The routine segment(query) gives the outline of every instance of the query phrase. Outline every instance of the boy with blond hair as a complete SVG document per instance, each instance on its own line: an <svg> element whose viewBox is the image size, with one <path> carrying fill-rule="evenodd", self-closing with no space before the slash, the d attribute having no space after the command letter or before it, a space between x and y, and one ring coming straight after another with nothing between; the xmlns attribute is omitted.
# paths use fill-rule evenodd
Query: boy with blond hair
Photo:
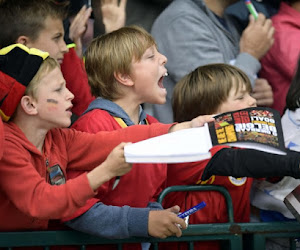
<svg viewBox="0 0 300 250"><path fill-rule="evenodd" d="M89 106L82 116L73 124L73 128L83 131L93 133L100 131L110 131L117 130L137 124L148 124L159 123L156 119L145 113L141 105L145 103L162 104L166 102L167 92L163 85L163 80L167 73L165 66L167 58L158 52L155 41L151 35L142 28L135 26L128 26L96 38L92 42L86 52L86 70L93 95L97 97ZM128 205L142 207L156 207L162 209L155 201L162 189L166 187L167 173L167 164L134 164L131 172L118 179L113 179L101 186L96 197L103 203L118 206ZM78 211L68 223L69 226L82 224L83 226L87 217L96 218L92 208L94 200ZM179 166L189 173L188 166L194 163L178 164L176 179L185 176ZM149 211L149 223L154 220L155 211ZM188 205L183 200L177 200L185 206L181 209L189 209ZM69 171L68 176L72 178L80 174ZM256 105L255 99L251 98L251 107ZM156 232L149 231L149 235L156 236ZM208 161L198 163L205 167ZM217 147L212 150L213 154L219 151ZM241 81L250 81L245 76ZM202 216L206 217L205 210L203 210ZM173 169L173 164L168 168ZM94 227L95 233L98 229ZM172 185L177 185L174 181ZM170 207L177 204L173 203Z"/></svg>
<svg viewBox="0 0 300 250"><path fill-rule="evenodd" d="M88 73L89 82L93 95L97 97L89 106L82 116L73 124L73 128L82 131L93 133L101 131L113 131L139 124L158 124L157 120L144 112L141 106L143 102L161 103L165 102L166 91L163 87L163 79L166 74L165 64L167 59L158 52L154 40L148 32L136 26L123 28L94 39L86 51L86 69ZM140 231L140 236L151 236L164 238L162 209L161 205L155 202L159 194L165 187L167 169L166 164L149 164L145 166L134 163L132 172L120 179L113 179L101 186L98 190L97 200L91 200L83 207L68 219L67 225L76 229L80 228L84 229L87 222L93 220L98 225L94 209L94 204L100 201L107 205L122 206L127 205L144 209L137 211L132 215L139 218L139 222L135 224L135 229ZM95 234L102 235L101 228L91 227ZM73 178L81 173L69 171L68 177ZM179 212L178 206L172 206L170 211ZM139 246L135 245L135 249L139 249Z"/></svg>
<svg viewBox="0 0 300 250"><path fill-rule="evenodd" d="M84 68L82 60L77 56L74 43L70 42L67 46L64 39L65 32L63 25L63 20L67 17L68 11L67 1L45 0L33 0L29 1L17 0L0 0L0 20L1 26L0 49L15 43L20 43L29 48L36 48L48 52L50 56L60 63L62 72L67 84L67 86L74 95L72 111L75 117L81 115L93 99L87 81L87 77ZM84 22L91 13L91 8L79 13L80 17L79 19Z"/></svg>
<svg viewBox="0 0 300 250"><path fill-rule="evenodd" d="M101 132L94 135L66 128L70 123L73 94L66 88L66 84L56 60L48 57L48 53L33 49L28 49L25 45L16 44L0 49L0 86L1 92L5 97L0 106L1 117L5 120L4 127L5 136L3 157L0 162L0 213L0 231L10 231L32 229L48 229L49 219L59 219L70 216L96 194L98 187L115 176L120 176L131 170L131 165L126 163L124 157L124 141L138 141L181 129L197 126L202 126L211 117L200 117L190 122L166 125L160 124L154 124L150 126L135 126L121 130L109 132ZM119 238L119 222L128 218L135 211L140 208L106 206L100 202L96 207L104 214L113 214L102 222L103 226L99 225L104 234L108 232L112 234L112 238ZM185 228L185 222L169 210L159 211L162 222L158 228L160 237L165 237L175 234L180 237L181 231L176 223ZM66 169L86 171L73 180L66 180ZM139 236L139 232L131 230L131 223L122 229L132 236ZM154 224L154 229L158 226Z"/></svg>

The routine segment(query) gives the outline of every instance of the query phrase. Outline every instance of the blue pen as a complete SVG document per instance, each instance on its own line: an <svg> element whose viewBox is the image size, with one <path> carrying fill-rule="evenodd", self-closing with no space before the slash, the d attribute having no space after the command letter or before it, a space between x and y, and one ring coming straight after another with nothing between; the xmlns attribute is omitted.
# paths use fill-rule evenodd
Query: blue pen
<svg viewBox="0 0 300 250"><path fill-rule="evenodd" d="M206 204L203 200L202 202L187 210L186 211L179 214L178 213L178 217L183 218L184 218L198 211L206 206Z"/></svg>

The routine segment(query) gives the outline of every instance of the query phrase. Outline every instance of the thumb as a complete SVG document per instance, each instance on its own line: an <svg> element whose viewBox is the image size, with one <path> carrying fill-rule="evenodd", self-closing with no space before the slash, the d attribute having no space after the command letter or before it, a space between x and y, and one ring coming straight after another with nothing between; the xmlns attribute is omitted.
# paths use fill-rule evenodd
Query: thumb
<svg viewBox="0 0 300 250"><path fill-rule="evenodd" d="M180 212L180 207L177 205L174 206L167 209L166 210L177 214L178 213Z"/></svg>

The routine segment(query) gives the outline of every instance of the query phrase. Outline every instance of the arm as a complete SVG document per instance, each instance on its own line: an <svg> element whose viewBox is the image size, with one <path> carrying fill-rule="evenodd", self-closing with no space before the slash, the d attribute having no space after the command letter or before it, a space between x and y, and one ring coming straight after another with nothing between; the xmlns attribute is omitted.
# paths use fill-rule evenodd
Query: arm
<svg viewBox="0 0 300 250"><path fill-rule="evenodd" d="M58 219L65 216L71 216L79 207L84 205L87 200L95 195L89 184L86 174L84 174L75 179L66 182L66 184L58 186L53 186L48 183L48 174L46 169L45 160L43 157L36 157L34 160L34 164L29 160L31 156L28 151L22 147L18 146L16 142L12 142L8 143L7 140L5 144L6 151L4 156L0 162L0 187L2 195L4 194L6 198L6 202L14 205L9 205L14 207L23 213L24 220L32 217L42 219Z"/></svg>
<svg viewBox="0 0 300 250"><path fill-rule="evenodd" d="M223 149L214 155L207 165L200 180L207 180L210 176L215 175L225 176L242 177L251 177L256 178L282 176L291 176L295 178L300 178L300 168L299 170L300 155L298 152L288 151L287 155L282 155L272 154L264 152L251 149L241 149L230 148L226 149Z"/></svg>
<svg viewBox="0 0 300 250"><path fill-rule="evenodd" d="M176 223L181 225L185 230L186 226L185 223L182 219L178 218L175 212L179 212L179 208L176 206L166 210L154 211L150 211L150 208L135 208L127 206L120 207L116 206L108 206L101 203L97 203L89 210L84 214L70 221L66 222L66 225L76 230L84 232L102 237L114 239L119 239L133 237L147 237L151 236L161 238L165 238L174 234L181 236L181 230L174 224Z"/></svg>
<svg viewBox="0 0 300 250"><path fill-rule="evenodd" d="M44 171L38 172L44 167L46 173L46 166L41 162L28 163L28 152L24 152L25 158L16 156L14 160L11 154L2 161L0 166L1 176L5 176L5 180L1 179L1 186L9 200L22 212L34 218L47 219L56 219L68 216L81 206L90 198L95 194L92 190L97 190L98 187L115 176L120 176L128 172L131 168L131 164L125 163L124 152L124 142L114 149L103 163L90 172L68 181L64 184L56 185L50 185L48 181L49 177L48 172L45 176L41 175ZM29 180L21 185L16 184L22 179ZM63 165L59 162L58 163L63 171ZM17 172L18 177L14 178ZM48 204L56 204L52 206ZM51 158L55 156L48 156Z"/></svg>
<svg viewBox="0 0 300 250"><path fill-rule="evenodd" d="M189 122L184 122L176 124L166 124L156 123L149 125L135 125L122 129L111 131L101 131L96 134L93 134L77 131L73 129L69 130L69 129L60 130L67 141L67 153L69 158L68 167L69 170L90 170L104 161L112 149L121 142L136 142L156 136L188 128L203 126L204 122L209 122L215 119L209 114L208 116L200 116ZM73 143L76 141L80 141L82 143Z"/></svg>
<svg viewBox="0 0 300 250"><path fill-rule="evenodd" d="M68 158L68 170L90 170L104 161L113 148L122 142L136 142L156 136L168 133L173 124L158 124L146 125L137 125L113 131L101 131L96 134L92 134L84 132L77 131L73 129L64 129L59 131L65 139L64 139L67 143L66 147ZM75 142L81 142L79 143L73 143Z"/></svg>

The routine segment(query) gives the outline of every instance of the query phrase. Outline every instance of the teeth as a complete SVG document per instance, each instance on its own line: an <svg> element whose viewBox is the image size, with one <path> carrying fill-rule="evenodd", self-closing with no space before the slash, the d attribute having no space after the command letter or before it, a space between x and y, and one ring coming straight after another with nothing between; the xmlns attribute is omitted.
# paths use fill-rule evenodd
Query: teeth
<svg viewBox="0 0 300 250"><path fill-rule="evenodd" d="M164 75L164 76L168 76L168 75L167 71Z"/></svg>

